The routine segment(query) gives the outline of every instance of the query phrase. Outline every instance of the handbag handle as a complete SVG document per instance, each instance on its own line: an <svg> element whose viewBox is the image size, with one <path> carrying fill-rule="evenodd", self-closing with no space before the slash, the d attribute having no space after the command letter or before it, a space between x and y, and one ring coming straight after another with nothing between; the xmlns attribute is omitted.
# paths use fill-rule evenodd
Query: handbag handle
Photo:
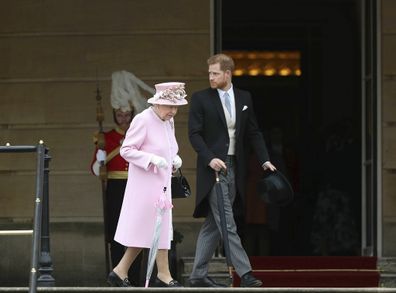
<svg viewBox="0 0 396 293"><path fill-rule="evenodd" d="M178 173L179 173L180 176L183 176L182 172L181 167L177 169L175 173L175 174Z"/></svg>

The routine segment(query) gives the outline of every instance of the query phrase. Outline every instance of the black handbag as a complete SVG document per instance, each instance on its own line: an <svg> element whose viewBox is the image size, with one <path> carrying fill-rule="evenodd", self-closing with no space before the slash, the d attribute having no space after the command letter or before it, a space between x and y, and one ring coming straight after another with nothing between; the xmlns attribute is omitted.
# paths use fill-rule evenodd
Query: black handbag
<svg viewBox="0 0 396 293"><path fill-rule="evenodd" d="M171 184L172 198L186 198L190 196L191 192L189 184L187 180L183 175L180 167L173 175L171 179Z"/></svg>

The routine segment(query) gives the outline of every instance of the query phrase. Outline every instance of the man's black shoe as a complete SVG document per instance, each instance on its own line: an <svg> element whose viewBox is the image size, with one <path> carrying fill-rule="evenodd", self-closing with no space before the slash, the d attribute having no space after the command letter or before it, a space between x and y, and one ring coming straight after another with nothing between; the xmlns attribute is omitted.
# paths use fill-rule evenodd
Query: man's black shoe
<svg viewBox="0 0 396 293"><path fill-rule="evenodd" d="M227 286L223 284L219 284L209 277L203 277L205 278L201 278L191 279L189 281L190 283L190 287L227 287Z"/></svg>
<svg viewBox="0 0 396 293"><path fill-rule="evenodd" d="M260 287L263 285L262 281L257 279L253 276L251 272L249 272L245 274L241 277L241 280L240 287Z"/></svg>
<svg viewBox="0 0 396 293"><path fill-rule="evenodd" d="M111 271L108 276L107 281L110 286L115 287L132 287L132 286L128 278L126 278L123 280L113 271Z"/></svg>

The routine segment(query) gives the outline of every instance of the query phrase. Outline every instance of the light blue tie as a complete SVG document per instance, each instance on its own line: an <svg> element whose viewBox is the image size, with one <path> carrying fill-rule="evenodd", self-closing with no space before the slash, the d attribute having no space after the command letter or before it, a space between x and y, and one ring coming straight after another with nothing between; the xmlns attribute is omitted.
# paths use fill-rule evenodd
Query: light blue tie
<svg viewBox="0 0 396 293"><path fill-rule="evenodd" d="M226 91L223 96L224 96L225 104L227 110L231 117L232 117L231 105L230 101L230 97L228 93Z"/></svg>

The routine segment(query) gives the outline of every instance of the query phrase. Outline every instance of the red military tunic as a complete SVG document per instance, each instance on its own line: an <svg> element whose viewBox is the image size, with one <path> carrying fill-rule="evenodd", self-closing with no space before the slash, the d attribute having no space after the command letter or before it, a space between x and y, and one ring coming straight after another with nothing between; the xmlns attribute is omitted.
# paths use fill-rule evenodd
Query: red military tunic
<svg viewBox="0 0 396 293"><path fill-rule="evenodd" d="M128 162L120 156L119 151L121 145L125 137L125 131L121 130L120 128L116 128L104 133L105 145L105 149L107 156L106 161L107 179L127 179L128 173ZM91 168L96 160L96 156L97 148L96 148L93 160L91 164ZM95 145L97 142L97 135L95 135L94 139Z"/></svg>

